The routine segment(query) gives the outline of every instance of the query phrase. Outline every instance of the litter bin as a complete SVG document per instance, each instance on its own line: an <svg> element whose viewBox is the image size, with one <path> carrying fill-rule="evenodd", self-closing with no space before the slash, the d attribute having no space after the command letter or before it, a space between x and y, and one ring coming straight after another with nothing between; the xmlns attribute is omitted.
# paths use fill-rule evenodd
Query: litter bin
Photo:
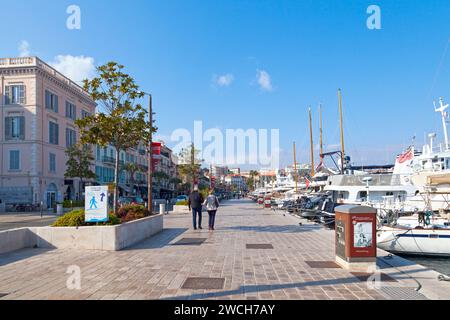
<svg viewBox="0 0 450 320"><path fill-rule="evenodd" d="M57 204L56 214L59 216L62 216L63 214L63 204Z"/></svg>
<svg viewBox="0 0 450 320"><path fill-rule="evenodd" d="M165 204L160 204L159 207L159 213L161 214L165 214Z"/></svg>
<svg viewBox="0 0 450 320"><path fill-rule="evenodd" d="M336 262L343 267L349 270L366 272L376 267L376 257L377 247L376 240L377 210L371 207L354 205L343 205L335 208L335 232Z"/></svg>

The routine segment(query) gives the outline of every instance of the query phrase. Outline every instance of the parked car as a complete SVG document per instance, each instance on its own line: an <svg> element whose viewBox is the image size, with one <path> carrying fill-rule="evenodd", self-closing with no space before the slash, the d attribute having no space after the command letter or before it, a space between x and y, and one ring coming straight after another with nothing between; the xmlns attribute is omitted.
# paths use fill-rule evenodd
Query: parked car
<svg viewBox="0 0 450 320"><path fill-rule="evenodd" d="M119 197L118 202L120 206L131 204L144 205L145 203L143 199L139 196L121 196L123 197Z"/></svg>

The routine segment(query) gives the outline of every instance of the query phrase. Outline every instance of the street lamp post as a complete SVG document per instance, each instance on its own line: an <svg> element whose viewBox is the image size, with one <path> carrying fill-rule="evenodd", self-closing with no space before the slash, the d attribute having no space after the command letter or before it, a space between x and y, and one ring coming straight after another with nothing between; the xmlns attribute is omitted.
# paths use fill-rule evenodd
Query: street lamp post
<svg viewBox="0 0 450 320"><path fill-rule="evenodd" d="M144 92L139 92L141 93L148 96L149 97L149 101L148 110L150 127L149 146L148 168L147 174L148 176L148 193L147 208L152 214L152 160L153 156L152 143L152 128L153 124L152 103L152 95L148 93Z"/></svg>

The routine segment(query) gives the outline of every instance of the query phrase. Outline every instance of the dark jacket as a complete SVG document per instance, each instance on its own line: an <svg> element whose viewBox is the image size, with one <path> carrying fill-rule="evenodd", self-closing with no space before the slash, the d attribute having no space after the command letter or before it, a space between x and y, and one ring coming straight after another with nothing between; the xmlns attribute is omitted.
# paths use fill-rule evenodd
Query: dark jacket
<svg viewBox="0 0 450 320"><path fill-rule="evenodd" d="M202 208L202 204L204 201L203 197L198 191L194 191L189 195L188 204L189 208L192 208L197 209Z"/></svg>

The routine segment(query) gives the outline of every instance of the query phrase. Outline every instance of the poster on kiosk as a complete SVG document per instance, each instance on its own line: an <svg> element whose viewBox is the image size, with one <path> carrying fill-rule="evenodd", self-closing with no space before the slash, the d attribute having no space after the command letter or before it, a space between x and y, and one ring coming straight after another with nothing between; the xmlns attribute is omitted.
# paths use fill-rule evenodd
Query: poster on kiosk
<svg viewBox="0 0 450 320"><path fill-rule="evenodd" d="M104 222L108 221L108 186L87 186L85 189L85 222Z"/></svg>

